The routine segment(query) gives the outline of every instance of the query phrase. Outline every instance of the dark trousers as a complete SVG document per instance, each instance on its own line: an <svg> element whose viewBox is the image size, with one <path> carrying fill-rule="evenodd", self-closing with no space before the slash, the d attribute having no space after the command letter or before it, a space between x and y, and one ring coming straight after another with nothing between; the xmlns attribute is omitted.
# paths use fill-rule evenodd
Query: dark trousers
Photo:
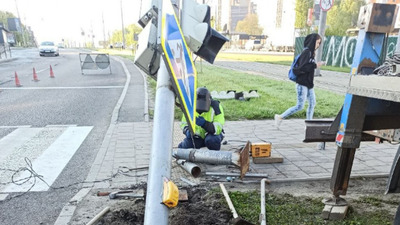
<svg viewBox="0 0 400 225"><path fill-rule="evenodd" d="M223 134L217 135L207 134L205 138L205 139L200 138L202 137L196 136L192 139L192 137L188 138L187 136L178 146L178 148L182 148L185 149L190 148L194 148L198 149L202 147L206 147L211 150L220 150L221 146L221 142L223 138ZM194 142L195 148L193 145Z"/></svg>

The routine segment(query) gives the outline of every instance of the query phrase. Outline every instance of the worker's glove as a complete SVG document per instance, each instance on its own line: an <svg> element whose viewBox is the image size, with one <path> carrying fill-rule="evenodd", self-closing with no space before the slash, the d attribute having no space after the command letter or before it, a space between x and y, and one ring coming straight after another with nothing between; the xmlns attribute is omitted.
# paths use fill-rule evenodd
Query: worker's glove
<svg viewBox="0 0 400 225"><path fill-rule="evenodd" d="M191 133L189 129L186 131L186 137L190 139L192 138L191 135Z"/></svg>
<svg viewBox="0 0 400 225"><path fill-rule="evenodd" d="M183 129L183 134L187 135L186 134L186 133L189 129L188 126L185 126Z"/></svg>
<svg viewBox="0 0 400 225"><path fill-rule="evenodd" d="M187 138L191 139L191 133L188 127L189 126L185 126L183 130L183 132L186 136Z"/></svg>
<svg viewBox="0 0 400 225"><path fill-rule="evenodd" d="M205 125L206 121L202 116L198 116L196 119L196 125L199 125L197 126L203 127Z"/></svg>

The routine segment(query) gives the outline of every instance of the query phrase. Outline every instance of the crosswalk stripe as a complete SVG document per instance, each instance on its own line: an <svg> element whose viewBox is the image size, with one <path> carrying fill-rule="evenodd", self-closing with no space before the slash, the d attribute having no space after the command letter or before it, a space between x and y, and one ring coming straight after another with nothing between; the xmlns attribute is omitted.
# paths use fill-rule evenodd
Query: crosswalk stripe
<svg viewBox="0 0 400 225"><path fill-rule="evenodd" d="M22 127L24 128L19 128L15 130L2 139L0 139L0 162L4 160L17 148L30 139L39 133L43 128L32 128Z"/></svg>
<svg viewBox="0 0 400 225"><path fill-rule="evenodd" d="M47 191L49 188L47 184L51 186L61 172L80 146L92 129L92 126L84 126L80 127L68 127L46 150L32 162L33 168L37 174L43 176L42 178L46 183L42 182L41 180L37 179L34 187L29 191ZM33 178L27 182L21 185L11 184L7 185L1 192L24 192L29 190L33 183ZM26 171L14 178L14 180L18 180L30 176L30 172Z"/></svg>

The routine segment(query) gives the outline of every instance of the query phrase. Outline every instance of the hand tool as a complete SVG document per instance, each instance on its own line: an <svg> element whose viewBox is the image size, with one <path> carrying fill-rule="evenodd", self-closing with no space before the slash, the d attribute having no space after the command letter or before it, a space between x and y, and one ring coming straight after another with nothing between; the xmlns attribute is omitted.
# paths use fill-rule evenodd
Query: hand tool
<svg viewBox="0 0 400 225"><path fill-rule="evenodd" d="M233 204L223 183L219 183L220 187L224 195L229 207L233 214L233 219L232 224L237 225L255 225L252 223L247 221L239 216L236 211Z"/></svg>

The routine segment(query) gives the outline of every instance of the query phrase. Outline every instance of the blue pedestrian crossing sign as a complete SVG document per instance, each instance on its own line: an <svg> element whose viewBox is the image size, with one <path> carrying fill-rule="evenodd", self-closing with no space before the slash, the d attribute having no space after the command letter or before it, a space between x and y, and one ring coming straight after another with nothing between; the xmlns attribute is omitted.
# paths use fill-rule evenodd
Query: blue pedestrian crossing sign
<svg viewBox="0 0 400 225"><path fill-rule="evenodd" d="M195 97L197 85L197 73L189 51L185 41L170 0L163 0L162 11L162 25L161 44L163 49L165 62L167 61L169 73L172 77L175 90L180 102L181 107L192 133L194 132L195 124L196 97Z"/></svg>

